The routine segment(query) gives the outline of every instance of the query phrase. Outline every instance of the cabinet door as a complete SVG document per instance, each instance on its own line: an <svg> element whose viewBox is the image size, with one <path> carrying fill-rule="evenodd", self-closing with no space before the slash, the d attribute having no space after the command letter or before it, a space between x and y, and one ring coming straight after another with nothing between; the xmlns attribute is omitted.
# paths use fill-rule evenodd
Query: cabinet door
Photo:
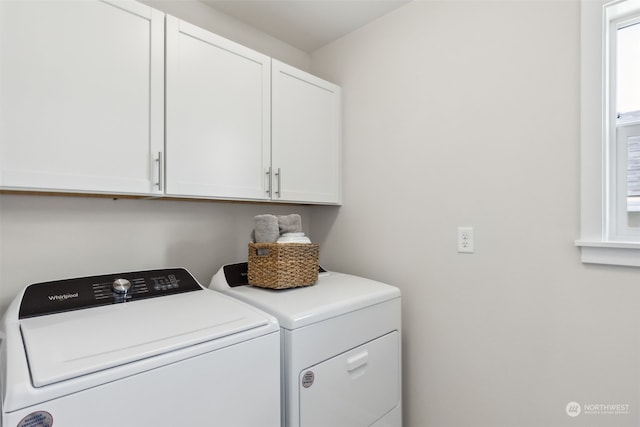
<svg viewBox="0 0 640 427"><path fill-rule="evenodd" d="M270 125L269 114L270 92L270 58L266 56L173 17L167 15L166 137L167 193L172 195L251 199L268 199L266 174L270 161Z"/></svg>
<svg viewBox="0 0 640 427"><path fill-rule="evenodd" d="M148 194L158 192L159 162L154 161L163 151L164 14L136 2L78 1L52 1L0 1L0 184L3 188Z"/></svg>
<svg viewBox="0 0 640 427"><path fill-rule="evenodd" d="M274 200L335 204L341 204L341 89L335 85L282 63L272 60L272 164L275 175Z"/></svg>

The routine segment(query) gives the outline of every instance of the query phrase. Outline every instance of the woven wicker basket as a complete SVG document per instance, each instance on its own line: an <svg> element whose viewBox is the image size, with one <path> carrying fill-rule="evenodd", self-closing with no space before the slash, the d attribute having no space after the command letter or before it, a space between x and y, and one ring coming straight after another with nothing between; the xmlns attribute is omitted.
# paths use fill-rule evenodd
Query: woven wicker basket
<svg viewBox="0 0 640 427"><path fill-rule="evenodd" d="M318 279L319 244L309 243L250 243L248 250L248 282L252 285L265 288L282 289L313 285Z"/></svg>

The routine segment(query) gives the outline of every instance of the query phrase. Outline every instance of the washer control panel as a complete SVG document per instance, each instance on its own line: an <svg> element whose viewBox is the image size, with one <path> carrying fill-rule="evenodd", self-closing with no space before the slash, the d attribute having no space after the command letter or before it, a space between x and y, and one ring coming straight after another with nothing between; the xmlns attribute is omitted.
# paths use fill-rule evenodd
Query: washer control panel
<svg viewBox="0 0 640 427"><path fill-rule="evenodd" d="M181 268L171 269L149 270L86 277L46 282L29 285L24 292L19 311L19 318L25 318L112 304L123 303L144 299L200 290L205 290L187 270Z"/></svg>

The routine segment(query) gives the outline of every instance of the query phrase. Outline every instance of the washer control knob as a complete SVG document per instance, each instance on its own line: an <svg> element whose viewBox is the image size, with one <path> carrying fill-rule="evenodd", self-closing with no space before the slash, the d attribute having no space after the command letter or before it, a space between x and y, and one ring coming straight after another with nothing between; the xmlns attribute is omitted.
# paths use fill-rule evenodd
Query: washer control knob
<svg viewBox="0 0 640 427"><path fill-rule="evenodd" d="M112 287L113 291L120 294L127 293L131 286L131 284L129 280L122 278L118 278L120 279L117 279L113 282Z"/></svg>

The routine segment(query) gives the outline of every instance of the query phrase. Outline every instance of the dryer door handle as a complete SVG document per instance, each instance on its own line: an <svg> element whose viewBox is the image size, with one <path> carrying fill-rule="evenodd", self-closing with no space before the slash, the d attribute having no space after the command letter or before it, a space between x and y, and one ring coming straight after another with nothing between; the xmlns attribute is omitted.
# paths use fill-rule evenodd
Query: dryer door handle
<svg viewBox="0 0 640 427"><path fill-rule="evenodd" d="M369 351L365 350L355 355L347 358L347 368L348 372L352 372L368 363L368 352Z"/></svg>

